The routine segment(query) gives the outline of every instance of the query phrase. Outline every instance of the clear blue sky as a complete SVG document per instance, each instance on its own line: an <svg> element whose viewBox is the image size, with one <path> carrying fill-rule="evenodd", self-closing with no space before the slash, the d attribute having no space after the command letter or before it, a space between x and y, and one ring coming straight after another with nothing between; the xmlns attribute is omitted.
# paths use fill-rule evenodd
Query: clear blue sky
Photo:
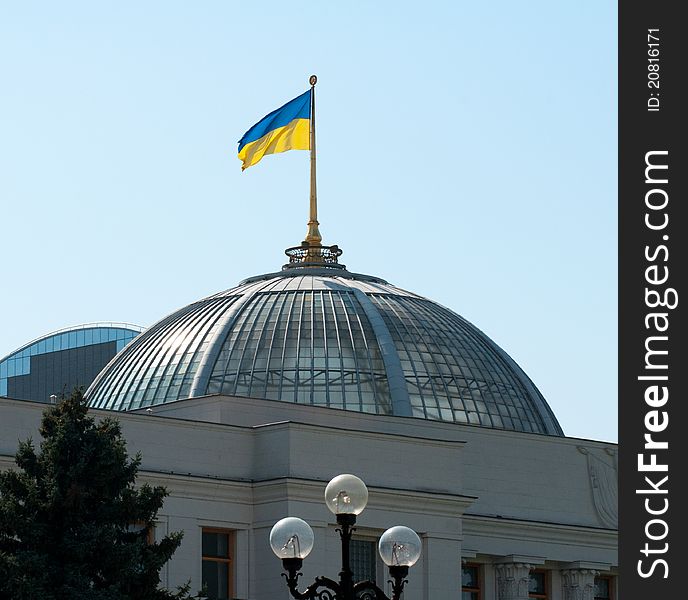
<svg viewBox="0 0 688 600"><path fill-rule="evenodd" d="M373 274L442 303L476 324L516 359L543 392L568 435L613 440L617 437L616 4L599 0L510 2L272 2L187 1L39 2L0 2L0 248L3 258L0 300L0 356L53 329L95 320L127 321L146 326L185 304L234 285L246 276L280 269L285 247L298 244L305 234L308 208L308 153L299 151L268 157L242 174L236 154L236 140L263 115L307 89L308 75L317 73L318 181L321 230L325 242L344 248L343 262L353 271Z"/></svg>

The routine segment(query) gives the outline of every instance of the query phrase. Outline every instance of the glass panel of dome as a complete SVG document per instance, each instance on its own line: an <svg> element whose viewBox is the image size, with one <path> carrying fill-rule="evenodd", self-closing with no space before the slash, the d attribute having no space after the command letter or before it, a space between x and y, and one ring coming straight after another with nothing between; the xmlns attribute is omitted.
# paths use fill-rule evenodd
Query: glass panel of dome
<svg viewBox="0 0 688 600"><path fill-rule="evenodd" d="M465 411L459 410L454 410L453 414L454 418L455 421L460 422L467 422L467 416Z"/></svg>
<svg viewBox="0 0 688 600"><path fill-rule="evenodd" d="M451 409L451 404L447 398L442 397L438 397L438 405L441 410Z"/></svg>
<svg viewBox="0 0 688 600"><path fill-rule="evenodd" d="M191 389L191 383L189 382L184 382L175 397L180 398L184 398L189 396Z"/></svg>
<svg viewBox="0 0 688 600"><path fill-rule="evenodd" d="M475 412L467 411L467 415L468 421L469 423L479 425L480 423L478 415Z"/></svg>
<svg viewBox="0 0 688 600"><path fill-rule="evenodd" d="M343 407L343 395L341 390L330 390L330 405L334 407L341 408Z"/></svg>
<svg viewBox="0 0 688 600"><path fill-rule="evenodd" d="M557 432L556 423L539 393L503 352L467 321L440 306L382 283L369 284L343 279L331 280L310 274L293 277L275 276L197 302L154 325L129 367L136 365L137 376L125 365L115 365L97 392L101 399L120 392L119 404L127 389L138 389L145 376L157 376L153 385L166 388L165 400L184 397L177 380L169 381L169 372L183 373L186 393L192 386L196 393L225 393L343 405L354 410L368 410L371 405L379 412L392 412L386 367L377 344L380 332L372 326L368 316L378 312L397 351L396 364L401 367L413 413L424 417L428 408L432 417L466 421L462 399L473 398L483 403L471 419L500 424L489 417L500 412L495 399L506 407L514 428L530 429L534 422L538 431L548 431L540 417L544 413L551 431ZM217 305L217 315L224 315L235 298L242 298L242 308L226 319L209 317ZM165 340L183 331L186 337L174 353L166 353ZM196 376L204 355L211 354L207 373ZM156 404L162 396L155 392Z"/></svg>

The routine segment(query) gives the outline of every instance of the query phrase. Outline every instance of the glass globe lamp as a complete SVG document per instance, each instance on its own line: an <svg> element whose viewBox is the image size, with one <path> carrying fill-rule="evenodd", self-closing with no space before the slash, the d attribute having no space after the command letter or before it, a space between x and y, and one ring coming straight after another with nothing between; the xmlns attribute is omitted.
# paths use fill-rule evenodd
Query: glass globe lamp
<svg viewBox="0 0 688 600"><path fill-rule="evenodd" d="M418 535L410 528L403 526L395 526L385 531L381 537L378 545L379 553L384 563L390 567L409 567L414 565L420 557L421 551L421 541Z"/></svg>
<svg viewBox="0 0 688 600"><path fill-rule="evenodd" d="M328 509L336 515L341 515L346 514L353 515L357 515L361 513L367 505L368 497L368 491L364 482L359 478L351 474L342 474L332 479L328 484L325 491L325 499Z"/></svg>
<svg viewBox="0 0 688 600"><path fill-rule="evenodd" d="M312 549L314 544L314 536L313 531L309 525L302 519L294 517L289 517L279 520L272 528L269 538L270 545L274 553L278 558L285 559L303 559L308 556Z"/></svg>

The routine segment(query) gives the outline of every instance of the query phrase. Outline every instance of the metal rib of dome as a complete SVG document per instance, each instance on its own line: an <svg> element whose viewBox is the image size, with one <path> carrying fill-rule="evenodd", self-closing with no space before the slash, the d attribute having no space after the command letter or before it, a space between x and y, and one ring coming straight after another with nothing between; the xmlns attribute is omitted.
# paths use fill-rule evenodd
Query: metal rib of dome
<svg viewBox="0 0 688 600"><path fill-rule="evenodd" d="M161 320L127 346L98 376L86 394L93 407L120 410L133 410L192 397L214 394L255 397L373 413L420 417L514 430L564 435L556 419L540 392L512 359L481 331L454 312L418 295L399 289L378 278L321 268L298 268L249 279L234 288L194 303Z"/></svg>

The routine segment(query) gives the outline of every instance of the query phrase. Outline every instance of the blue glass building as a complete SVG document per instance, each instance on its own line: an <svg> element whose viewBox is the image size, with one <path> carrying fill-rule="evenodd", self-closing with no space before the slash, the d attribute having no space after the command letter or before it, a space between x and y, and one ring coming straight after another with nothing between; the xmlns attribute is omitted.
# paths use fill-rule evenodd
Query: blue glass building
<svg viewBox="0 0 688 600"><path fill-rule="evenodd" d="M98 322L67 328L48 334L26 344L0 360L0 395L18 399L48 402L51 395L69 394L76 386L88 387L97 375L109 361L143 330L140 326L122 323Z"/></svg>

